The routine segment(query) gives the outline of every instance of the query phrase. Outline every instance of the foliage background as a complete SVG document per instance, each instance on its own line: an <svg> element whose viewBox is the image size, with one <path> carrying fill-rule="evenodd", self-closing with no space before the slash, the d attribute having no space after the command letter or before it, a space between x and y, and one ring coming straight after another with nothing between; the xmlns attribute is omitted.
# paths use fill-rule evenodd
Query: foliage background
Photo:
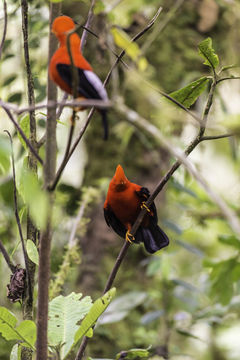
<svg viewBox="0 0 240 360"><path fill-rule="evenodd" d="M84 201L88 204L78 227L77 235L79 247L72 259L72 263L67 270L63 290L66 295L73 291L96 298L100 295L121 245L121 240L106 225L103 218L102 209L109 181L118 163L123 166L129 179L152 190L162 175L166 172L173 160L164 148L159 147L150 136L127 123L121 108L121 101L157 126L178 147L189 143L195 131L195 124L181 111L162 99L153 86L170 93L209 72L197 51L197 44L206 37L212 37L214 48L218 54L222 65L239 64L239 30L240 5L238 1L216 0L166 1L133 0L116 2L98 1L92 28L100 37L100 41L89 35L84 53L101 79L105 77L114 58L104 43L119 51L115 46L110 33L111 25L117 25L128 33L130 37L144 27L160 5L164 8L157 26L138 42L148 63L147 69L135 71L136 67L130 57L124 58L132 70L128 71L122 66L117 68L107 90L111 99L115 100L119 105L109 111L110 138L107 143L103 143L100 117L96 114L82 142L68 165L57 191L55 212L54 237L52 248L52 267L53 281L62 261L63 253L79 208ZM153 256L147 255L142 246L131 246L115 284L121 301L114 305L102 319L103 325L96 328L94 340L89 343L88 353L95 358L113 358L120 350L152 345L154 359L160 359L167 345L172 359L236 360L240 352L238 337L240 328L239 317L239 246L228 246L233 233L217 208L184 168L180 168L174 175L157 201L160 223L171 239L170 247ZM239 214L240 187L239 176L239 142L238 137L202 143L194 152L190 158L207 181L228 203ZM6 115L1 111L0 153L1 174L0 183L0 237L16 262L22 264L22 259L14 214L12 178L9 157L10 152L8 140L2 130L9 129L14 136L14 148L17 170L17 180L20 181L24 152ZM1 61L0 97L4 100L20 105L26 104L26 81L22 51L20 13L18 1L10 0L8 4L9 20L7 36ZM36 102L44 101L46 94L48 18L48 2L41 1L30 1L30 51L35 86ZM218 89L209 121L209 134L223 130L239 123L239 80L234 80L222 84ZM64 1L62 12L80 22L86 19L90 1ZM58 125L58 154L61 159L66 141L69 112L65 110ZM9 279L9 273L1 255L0 260L1 293L0 304L9 307L5 289ZM0 359L8 359L11 345L0 337ZM44 111L37 114L38 124L38 138L44 133L45 123ZM198 113L202 110L206 98L203 94L192 109ZM11 310L21 318L20 304L13 304ZM234 271L229 265L228 259L234 259ZM230 73L238 75L240 70L236 68ZM26 221L23 207L22 222ZM79 127L84 115L80 114ZM39 206L39 217L43 210Z"/></svg>

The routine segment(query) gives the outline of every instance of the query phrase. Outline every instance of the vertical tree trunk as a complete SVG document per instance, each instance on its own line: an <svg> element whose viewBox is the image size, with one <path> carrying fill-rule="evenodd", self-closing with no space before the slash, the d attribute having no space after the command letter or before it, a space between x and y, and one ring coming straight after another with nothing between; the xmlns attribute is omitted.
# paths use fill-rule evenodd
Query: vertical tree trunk
<svg viewBox="0 0 240 360"><path fill-rule="evenodd" d="M24 49L24 54L27 77L27 86L28 102L29 106L35 105L34 86L30 63L28 41L28 4L27 0L21 0L22 18L22 26ZM26 282L26 288L25 295L23 301L23 318L31 320L33 319L33 293L34 283L35 269L35 265L29 258L27 259L28 265L27 263L28 272L27 276L29 277ZM29 112L30 132L30 138L29 140L32 146L37 152L36 129L36 123L35 114L34 110ZM27 239L32 240L36 245L36 238L37 230L30 217L29 211L28 209L27 218ZM28 167L37 177L37 160L30 150L28 156ZM32 360L32 350L28 348L23 348L21 355L21 360Z"/></svg>
<svg viewBox="0 0 240 360"><path fill-rule="evenodd" d="M52 232L52 209L54 198L54 194L49 192L49 205L48 222L46 228L42 233L40 239L39 267L38 282L38 298L37 321L37 360L47 360L47 336L48 314L48 292L50 273L50 255ZM44 164L44 187L46 190L55 177L56 165L56 151L57 147L56 140L56 109L48 109L47 115L46 140L46 154ZM56 86L53 84L48 75L48 101L55 101L57 97L57 93ZM50 8L50 27L55 17L57 17L60 13L61 7L60 3L51 3ZM57 41L50 31L49 40L49 61L57 46Z"/></svg>

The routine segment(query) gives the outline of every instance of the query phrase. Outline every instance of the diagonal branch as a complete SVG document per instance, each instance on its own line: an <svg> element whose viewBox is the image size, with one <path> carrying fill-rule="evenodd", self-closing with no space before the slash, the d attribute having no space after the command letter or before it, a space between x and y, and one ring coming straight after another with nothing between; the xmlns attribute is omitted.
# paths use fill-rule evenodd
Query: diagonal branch
<svg viewBox="0 0 240 360"><path fill-rule="evenodd" d="M16 129L19 133L23 139L25 143L37 160L43 165L43 161L27 138L26 136L17 122L14 118L11 112L8 107L5 106L4 101L3 103L1 99L0 101L0 105L4 110L7 114L9 118L14 125Z"/></svg>
<svg viewBox="0 0 240 360"><path fill-rule="evenodd" d="M1 251L6 262L8 266L12 273L14 273L16 268L16 267L12 262L2 242L1 241L0 239L0 251Z"/></svg>

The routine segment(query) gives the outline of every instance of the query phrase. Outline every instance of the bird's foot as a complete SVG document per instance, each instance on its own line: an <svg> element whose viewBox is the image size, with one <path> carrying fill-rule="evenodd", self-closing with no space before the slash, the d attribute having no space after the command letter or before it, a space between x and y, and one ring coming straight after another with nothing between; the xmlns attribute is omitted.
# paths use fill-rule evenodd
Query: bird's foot
<svg viewBox="0 0 240 360"><path fill-rule="evenodd" d="M141 209L143 209L143 208L147 210L147 212L151 213L151 211L146 204L144 200L141 204Z"/></svg>
<svg viewBox="0 0 240 360"><path fill-rule="evenodd" d="M135 241L135 237L131 234L129 230L128 230L125 237L126 241L129 241L127 242L131 243Z"/></svg>

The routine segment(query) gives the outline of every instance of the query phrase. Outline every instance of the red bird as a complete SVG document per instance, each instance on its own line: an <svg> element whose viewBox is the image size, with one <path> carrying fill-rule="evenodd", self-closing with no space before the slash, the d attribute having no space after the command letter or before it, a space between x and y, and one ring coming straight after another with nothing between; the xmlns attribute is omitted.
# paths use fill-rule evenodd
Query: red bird
<svg viewBox="0 0 240 360"><path fill-rule="evenodd" d="M52 27L52 31L58 39L60 44L59 47L52 57L50 62L49 71L51 79L63 90L73 96L73 86L72 75L71 62L67 46L67 33L75 28L75 23L69 16L58 16L53 22ZM78 72L78 87L77 85L78 96L89 99L107 100L108 98L106 91L100 79L93 71L91 66L83 56L80 49L81 41L80 37L74 32L70 37L70 49L74 64ZM101 112L104 129L104 139L107 139L108 135L108 127L107 123L106 110L104 109L99 112Z"/></svg>
<svg viewBox="0 0 240 360"><path fill-rule="evenodd" d="M130 242L133 241L137 243L143 242L147 251L153 253L168 245L169 243L169 239L162 229L157 225L158 219L155 205L153 202L149 209L146 207L145 202L150 196L149 190L146 188L131 182L126 178L122 166L118 165L115 173L109 185L107 196L104 205L104 215L107 225L112 227L116 233ZM148 211L144 218L142 223L135 235L135 239L130 233L132 226L137 218L142 207L145 207Z"/></svg>

